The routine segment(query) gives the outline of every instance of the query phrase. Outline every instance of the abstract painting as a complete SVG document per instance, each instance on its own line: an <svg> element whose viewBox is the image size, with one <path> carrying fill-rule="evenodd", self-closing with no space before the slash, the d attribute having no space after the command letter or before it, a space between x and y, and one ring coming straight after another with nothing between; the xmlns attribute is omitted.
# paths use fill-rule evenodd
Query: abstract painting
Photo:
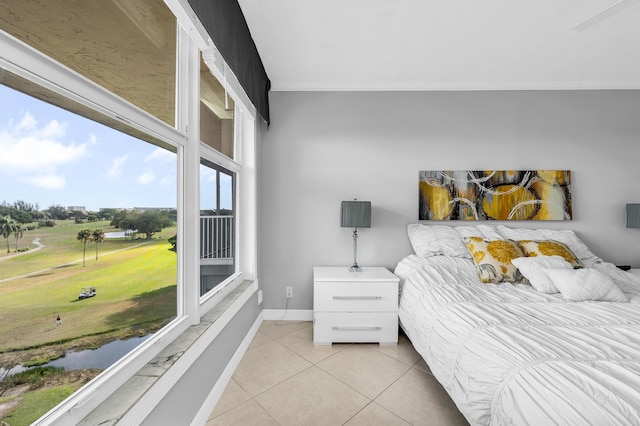
<svg viewBox="0 0 640 426"><path fill-rule="evenodd" d="M449 171L419 171L419 220L572 220L571 175L570 170L521 170Z"/></svg>

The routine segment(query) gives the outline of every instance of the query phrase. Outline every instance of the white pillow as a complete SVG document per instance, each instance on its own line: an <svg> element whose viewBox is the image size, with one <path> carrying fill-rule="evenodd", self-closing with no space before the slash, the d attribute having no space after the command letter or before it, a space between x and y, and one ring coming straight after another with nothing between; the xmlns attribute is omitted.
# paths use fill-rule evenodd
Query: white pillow
<svg viewBox="0 0 640 426"><path fill-rule="evenodd" d="M552 269L573 269L572 265L559 256L552 256L521 257L510 260L511 262L530 283L534 289L540 292L548 294L559 293L558 289L548 275L547 272Z"/></svg>
<svg viewBox="0 0 640 426"><path fill-rule="evenodd" d="M421 257L427 257L440 255L469 258L470 255L460 236L453 227L442 225L427 225L419 223L414 223L407 226L408 236L415 253Z"/></svg>
<svg viewBox="0 0 640 426"><path fill-rule="evenodd" d="M496 227L493 225L477 224L479 225L470 225L456 226L455 230L463 239L468 237L472 237L476 236L481 237L486 240L496 240L509 239L503 237L496 231Z"/></svg>
<svg viewBox="0 0 640 426"><path fill-rule="evenodd" d="M548 275L565 299L571 300L576 302L590 300L595 300L617 302L627 302L627 298L613 282L609 276L595 269L588 268L576 270L570 269L553 269L547 271Z"/></svg>

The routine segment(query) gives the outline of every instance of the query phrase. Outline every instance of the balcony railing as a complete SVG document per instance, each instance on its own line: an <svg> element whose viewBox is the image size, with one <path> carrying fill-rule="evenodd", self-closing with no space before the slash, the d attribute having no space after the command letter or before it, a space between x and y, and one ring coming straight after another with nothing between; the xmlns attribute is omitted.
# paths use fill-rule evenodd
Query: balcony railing
<svg viewBox="0 0 640 426"><path fill-rule="evenodd" d="M224 216L200 216L200 252L201 264L232 264L235 251L234 216Z"/></svg>

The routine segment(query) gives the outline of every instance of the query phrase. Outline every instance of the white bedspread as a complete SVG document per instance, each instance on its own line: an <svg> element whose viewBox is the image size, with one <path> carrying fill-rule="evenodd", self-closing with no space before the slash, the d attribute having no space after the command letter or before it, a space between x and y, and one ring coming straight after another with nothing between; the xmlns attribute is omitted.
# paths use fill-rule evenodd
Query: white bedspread
<svg viewBox="0 0 640 426"><path fill-rule="evenodd" d="M640 279L607 263L588 265L606 272L629 298L630 303L590 302L565 302L560 294L550 295L537 292L529 286L506 284L494 285L480 284L471 259L442 256L423 258L411 255L401 261L394 272L401 277L402 291L399 312L401 324L416 349L425 359L434 374L472 425L640 425Z"/></svg>

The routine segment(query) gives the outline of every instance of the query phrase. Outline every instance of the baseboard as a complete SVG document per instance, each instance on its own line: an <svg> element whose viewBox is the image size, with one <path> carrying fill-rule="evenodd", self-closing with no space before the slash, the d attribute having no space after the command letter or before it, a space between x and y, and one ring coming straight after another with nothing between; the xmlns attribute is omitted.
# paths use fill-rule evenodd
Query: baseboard
<svg viewBox="0 0 640 426"><path fill-rule="evenodd" d="M313 321L313 310L295 310L273 309L263 309L263 320L280 320L303 321Z"/></svg>
<svg viewBox="0 0 640 426"><path fill-rule="evenodd" d="M208 419L224 392L232 376L242 359L255 336L263 320L262 313L256 319L254 323L230 360L214 386L191 423L191 425L204 425Z"/></svg>

